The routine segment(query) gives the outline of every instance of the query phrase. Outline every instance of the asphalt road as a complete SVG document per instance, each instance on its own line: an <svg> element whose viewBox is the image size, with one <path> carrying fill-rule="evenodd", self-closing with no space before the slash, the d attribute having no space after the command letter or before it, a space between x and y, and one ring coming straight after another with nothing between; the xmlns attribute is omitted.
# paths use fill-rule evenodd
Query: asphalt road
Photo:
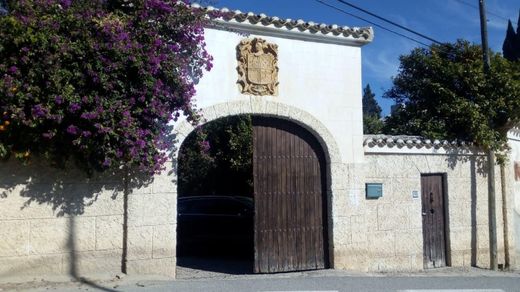
<svg viewBox="0 0 520 292"><path fill-rule="evenodd" d="M189 281L185 280L155 285L151 283L144 287L119 287L126 291L224 291L270 291L328 291L369 291L373 292L380 291L425 292L453 292L457 291L472 292L503 292L507 291L520 292L520 277L477 277L361 277L328 277L282 278L236 280L205 280Z"/></svg>
<svg viewBox="0 0 520 292"><path fill-rule="evenodd" d="M512 273L493 272L475 269L468 271L447 270L431 273L401 274L375 274L365 275L332 270L266 275L224 275L201 278L170 280L162 280L125 277L108 281L59 284L54 283L38 282L33 285L27 284L4 287L4 291L90 291L199 291L210 292L254 291L263 292L296 291L314 292L351 291L361 292L365 291L376 292L380 291L411 292L520 292L520 273Z"/></svg>

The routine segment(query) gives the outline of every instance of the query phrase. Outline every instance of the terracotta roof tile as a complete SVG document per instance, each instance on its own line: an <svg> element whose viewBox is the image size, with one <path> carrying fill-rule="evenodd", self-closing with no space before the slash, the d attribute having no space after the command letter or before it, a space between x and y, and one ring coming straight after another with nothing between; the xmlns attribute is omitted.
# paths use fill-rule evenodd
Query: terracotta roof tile
<svg viewBox="0 0 520 292"><path fill-rule="evenodd" d="M272 26L273 27L292 31L307 32L314 34L321 34L329 36L343 37L353 39L367 43L372 41L374 36L373 29L370 27L350 27L346 26L330 25L322 23L308 22L300 19L296 20L290 19L285 19L274 16L268 16L264 14L258 14L251 12L243 12L239 10L231 10L227 8L218 9L211 6L204 7L198 4L191 4L191 7L195 9L202 9L206 11L211 19L215 21L226 22L230 22L234 21L240 23L248 23L254 25Z"/></svg>

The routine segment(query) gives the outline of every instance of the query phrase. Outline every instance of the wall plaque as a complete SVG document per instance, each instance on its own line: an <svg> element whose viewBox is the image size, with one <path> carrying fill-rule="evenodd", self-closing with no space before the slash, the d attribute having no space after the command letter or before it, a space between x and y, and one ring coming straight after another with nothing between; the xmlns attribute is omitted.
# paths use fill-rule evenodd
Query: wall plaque
<svg viewBox="0 0 520 292"><path fill-rule="evenodd" d="M241 93L245 94L262 95L278 95L278 66L277 62L278 52L278 45L269 43L260 38L245 39L241 41L237 48L238 65L237 69L239 76L238 82Z"/></svg>
<svg viewBox="0 0 520 292"><path fill-rule="evenodd" d="M383 196L383 184L381 183L366 183L366 198L369 199L377 199Z"/></svg>

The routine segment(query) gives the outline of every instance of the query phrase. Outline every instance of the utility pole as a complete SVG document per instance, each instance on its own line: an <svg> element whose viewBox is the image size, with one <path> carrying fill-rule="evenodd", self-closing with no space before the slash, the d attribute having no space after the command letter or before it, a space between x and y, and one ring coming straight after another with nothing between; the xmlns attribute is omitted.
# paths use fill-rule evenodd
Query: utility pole
<svg viewBox="0 0 520 292"><path fill-rule="evenodd" d="M488 205L489 227L489 240L490 262L490 269L494 270L498 270L497 255L497 245L496 222L496 215L495 182L495 154L492 149L488 149ZM488 44L487 21L484 0L479 0L480 19L481 29L482 45L484 69L485 75L488 79L490 70L490 60Z"/></svg>

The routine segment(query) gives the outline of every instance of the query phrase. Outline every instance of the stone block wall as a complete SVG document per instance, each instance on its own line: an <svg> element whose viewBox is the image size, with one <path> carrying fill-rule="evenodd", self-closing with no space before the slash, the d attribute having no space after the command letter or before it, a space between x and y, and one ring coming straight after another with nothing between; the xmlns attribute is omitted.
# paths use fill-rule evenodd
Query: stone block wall
<svg viewBox="0 0 520 292"><path fill-rule="evenodd" d="M484 157L476 155L469 155L386 153L372 153L368 151L365 155L365 164L354 167L349 173L363 178L351 180L349 190L339 198L336 204L342 206L337 215L340 219L335 222L336 230L343 230L335 242L336 268L370 271L414 271L423 269L423 245L421 191L421 173L441 173L446 175L448 201L444 203L448 211L448 217L446 223L448 234L448 262L451 266L458 267L478 266L484 268L489 268L489 248L487 180L482 163ZM502 202L500 190L500 175L497 168L497 198L496 205L499 264L504 262L504 247ZM383 197L376 200L365 200L364 183L383 183ZM418 191L419 198L412 198L412 191ZM509 232L509 242L513 242L513 233Z"/></svg>
<svg viewBox="0 0 520 292"><path fill-rule="evenodd" d="M68 276L75 278L93 276L112 276L120 273L126 268L127 274L158 274L174 277L175 257L176 189L171 178L171 168L155 178L143 181L133 178L125 200L125 185L121 174L107 174L89 177L72 166L65 171L56 169L37 161L25 166L15 160L1 163L0 172L0 281L23 277Z"/></svg>
<svg viewBox="0 0 520 292"><path fill-rule="evenodd" d="M131 274L149 274L175 277L176 255L176 245L177 187L174 181L176 176L172 168L172 161L166 163L166 168L161 174L157 175L145 186L129 185L128 212L127 254L126 273Z"/></svg>
<svg viewBox="0 0 520 292"><path fill-rule="evenodd" d="M79 170L60 171L35 161L26 166L15 160L2 163L0 170L0 279L24 276L36 276L45 274L70 275L78 275L103 272L114 273L120 272L122 251L123 195L120 179L114 175L102 178L96 177L88 178Z"/></svg>
<svg viewBox="0 0 520 292"><path fill-rule="evenodd" d="M7 280L12 277L29 276L67 275L73 277L86 277L98 274L115 275L125 270L129 274L149 274L175 276L176 216L176 195L175 174L170 161L162 174L146 181L133 178L125 197L125 184L120 174L86 177L80 170L57 170L37 162L25 167L16 161L10 161L0 166L0 280ZM447 224L449 232L448 262L455 267L479 266L486 269L489 265L488 235L487 180L482 171L481 157L474 155L457 156L441 154L387 154L367 152L363 164L345 164L336 159L330 160L329 199L330 252L333 268L361 271L415 271L423 269L422 211L420 198L412 198L412 191L421 191L421 173L443 173L447 176L448 213ZM499 176L497 172L497 231L499 263L504 263L504 247L502 205ZM515 249L518 232L515 228L514 209L510 208L508 212L512 268L517 266ZM379 182L383 184L383 197L377 200L365 200L364 185L368 182ZM511 191L508 198L511 205L516 204ZM507 188L511 190L516 186L512 184Z"/></svg>

